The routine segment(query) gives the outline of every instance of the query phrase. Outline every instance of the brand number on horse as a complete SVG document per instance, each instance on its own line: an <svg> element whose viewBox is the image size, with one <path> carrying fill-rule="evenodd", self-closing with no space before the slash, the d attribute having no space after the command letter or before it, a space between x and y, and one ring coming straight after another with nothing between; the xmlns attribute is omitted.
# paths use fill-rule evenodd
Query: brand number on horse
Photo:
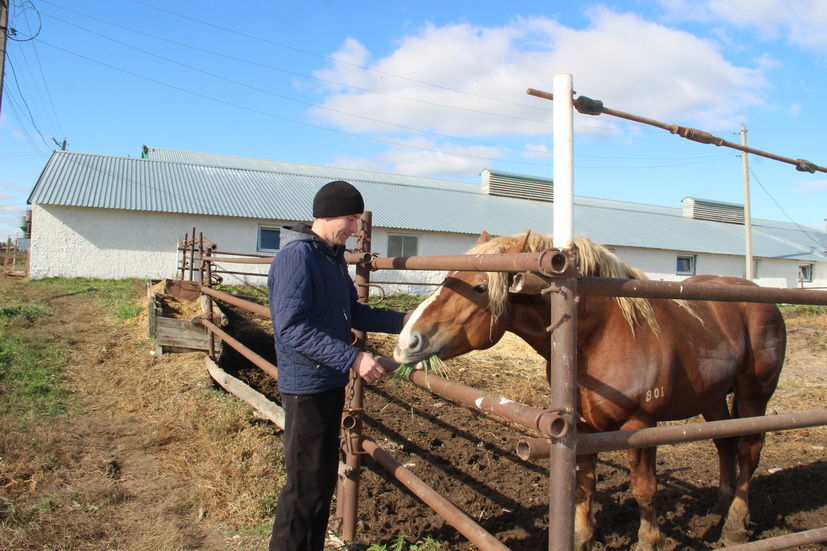
<svg viewBox="0 0 827 551"><path fill-rule="evenodd" d="M646 391L646 396L645 401L648 402L654 399L656 400L665 397L663 385Z"/></svg>

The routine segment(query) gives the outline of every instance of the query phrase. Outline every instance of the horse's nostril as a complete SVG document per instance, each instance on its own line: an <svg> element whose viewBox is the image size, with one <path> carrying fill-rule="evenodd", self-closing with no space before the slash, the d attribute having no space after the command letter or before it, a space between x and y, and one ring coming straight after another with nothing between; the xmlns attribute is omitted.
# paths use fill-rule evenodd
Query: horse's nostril
<svg viewBox="0 0 827 551"><path fill-rule="evenodd" d="M420 346L422 341L421 340L418 334L412 334L409 341L408 345L409 349L413 350L417 350Z"/></svg>

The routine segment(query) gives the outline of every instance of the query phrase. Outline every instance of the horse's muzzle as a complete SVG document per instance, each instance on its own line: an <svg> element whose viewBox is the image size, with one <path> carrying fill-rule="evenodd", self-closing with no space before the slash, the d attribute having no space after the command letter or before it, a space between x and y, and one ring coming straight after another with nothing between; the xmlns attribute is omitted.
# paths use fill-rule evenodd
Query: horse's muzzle
<svg viewBox="0 0 827 551"><path fill-rule="evenodd" d="M429 341L428 337L417 332L402 333L394 350L393 356L395 360L401 363L413 363L424 360L433 354L429 349Z"/></svg>

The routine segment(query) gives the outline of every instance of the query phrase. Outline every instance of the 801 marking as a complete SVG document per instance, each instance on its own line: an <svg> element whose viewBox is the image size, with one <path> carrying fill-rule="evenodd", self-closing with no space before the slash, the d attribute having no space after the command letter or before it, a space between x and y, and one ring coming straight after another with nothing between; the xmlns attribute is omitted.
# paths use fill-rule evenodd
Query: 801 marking
<svg viewBox="0 0 827 551"><path fill-rule="evenodd" d="M665 397L663 385L659 387L655 387L654 389L650 389L646 391L646 396L645 401L648 402L654 399L659 399Z"/></svg>

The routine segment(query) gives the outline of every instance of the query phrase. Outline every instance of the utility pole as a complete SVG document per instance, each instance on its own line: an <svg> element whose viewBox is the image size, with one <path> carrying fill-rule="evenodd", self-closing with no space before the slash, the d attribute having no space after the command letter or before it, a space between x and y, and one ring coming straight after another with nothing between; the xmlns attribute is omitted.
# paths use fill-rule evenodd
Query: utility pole
<svg viewBox="0 0 827 551"><path fill-rule="evenodd" d="M0 112L2 112L3 87L6 50L7 37L9 32L8 25L8 16L9 0L0 0L0 32L2 33L2 37L0 37Z"/></svg>
<svg viewBox="0 0 827 551"><path fill-rule="evenodd" d="M750 192L749 183L749 171L748 154L744 151L742 155L743 182L744 190L744 214L745 236L745 278L751 280L754 278L751 229ZM747 128L742 124L740 129L741 145L747 146Z"/></svg>

